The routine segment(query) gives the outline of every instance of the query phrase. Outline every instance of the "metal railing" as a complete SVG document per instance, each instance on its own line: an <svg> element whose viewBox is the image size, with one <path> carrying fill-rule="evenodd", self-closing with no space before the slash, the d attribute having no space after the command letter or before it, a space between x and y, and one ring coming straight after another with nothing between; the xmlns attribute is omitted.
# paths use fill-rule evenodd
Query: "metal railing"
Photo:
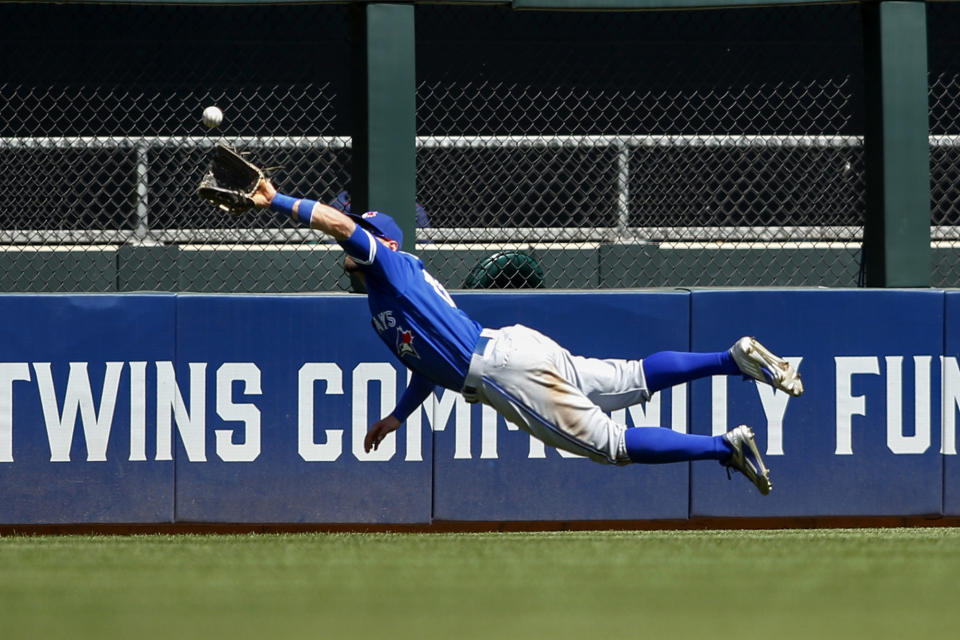
<svg viewBox="0 0 960 640"><path fill-rule="evenodd" d="M419 240L434 243L501 243L519 238L538 243L602 242L609 243L645 241L715 242L742 241L772 242L860 239L860 228L822 225L782 225L738 227L676 226L635 227L630 225L630 152L640 148L750 148L833 149L862 147L863 139L859 136L746 135L728 136L702 135L572 135L547 137L526 135L479 135L475 136L417 136L417 149L504 149L602 148L614 151L616 160L615 183L617 210L615 227L470 227L424 228L417 231ZM128 150L135 155L135 225L133 229L43 230L45 242L57 244L123 244L145 242L166 244L227 243L271 244L304 241L302 230L263 227L154 230L150 228L150 206L148 187L153 176L150 159L152 149L210 149L220 142L251 152L268 163L270 150L350 149L352 142L349 137L319 136L252 137L248 136L150 136L138 138L115 136L46 137L0 138L0 149L47 150L80 149L91 150ZM36 244L38 229L0 230L0 244ZM931 147L959 147L960 136L937 135L930 138ZM945 228L937 231L940 238L954 238L955 232Z"/></svg>

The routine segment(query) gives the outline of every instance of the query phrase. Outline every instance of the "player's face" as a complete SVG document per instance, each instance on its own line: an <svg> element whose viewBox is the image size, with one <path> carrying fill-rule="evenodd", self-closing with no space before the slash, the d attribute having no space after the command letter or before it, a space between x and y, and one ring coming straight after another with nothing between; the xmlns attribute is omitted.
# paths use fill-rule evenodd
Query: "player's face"
<svg viewBox="0 0 960 640"><path fill-rule="evenodd" d="M399 251L399 245L395 241L384 238L377 236L376 239L383 245L389 248L393 251Z"/></svg>
<svg viewBox="0 0 960 640"><path fill-rule="evenodd" d="M343 265L344 270L350 278L350 290L356 293L366 293L365 276L357 263L350 256L345 256Z"/></svg>

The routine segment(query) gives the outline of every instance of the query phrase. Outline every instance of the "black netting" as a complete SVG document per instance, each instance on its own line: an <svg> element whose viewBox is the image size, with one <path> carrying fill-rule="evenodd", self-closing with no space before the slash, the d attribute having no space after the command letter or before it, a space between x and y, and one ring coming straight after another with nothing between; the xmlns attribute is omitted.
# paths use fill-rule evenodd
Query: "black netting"
<svg viewBox="0 0 960 640"><path fill-rule="evenodd" d="M517 252L535 259L547 287L674 285L855 284L864 206L862 60L859 8L856 4L673 12L516 12L505 6L449 6L426 4L416 6L418 201L424 208L417 240L430 269L453 287L468 281L471 270L495 251ZM283 165L277 180L282 189L327 201L350 186L351 121L359 115L348 91L357 43L351 41L347 5L262 6L122 6L0 4L5 35L0 44L1 285L8 290L94 290L134 288L258 291L346 288L346 279L328 270L337 252L323 236L265 213L233 218L200 202L193 192L210 146L222 136L265 165ZM946 137L933 149L934 223L948 225L956 215L952 129L956 87L949 56L955 35L931 22L931 109L934 127ZM223 127L209 132L200 123L201 111L216 104L226 113ZM931 5L931 11L956 12L953 7Z"/></svg>
<svg viewBox="0 0 960 640"><path fill-rule="evenodd" d="M953 3L932 3L927 6L928 20L929 58L928 63L931 142L930 150L931 170L931 215L934 256L931 282L934 286L955 287L960 283L960 217L960 122L960 38L955 27L960 15L960 6Z"/></svg>
<svg viewBox="0 0 960 640"><path fill-rule="evenodd" d="M316 288L311 282L286 281L312 253L329 251L318 234L264 213L233 217L200 201L194 194L212 145L222 139L253 155L264 166L283 165L276 179L285 190L329 198L349 185L350 152L348 88L352 45L347 38L347 6L251 7L2 5L0 13L6 32L0 44L0 199L4 204L0 235L7 265L18 265L16 257L39 252L82 250L94 266L101 255L130 264L130 279L123 272L113 278L115 286L263 291ZM58 270L40 269L6 279L8 289L80 290L105 286L100 279L64 278ZM209 130L201 124L200 115L209 104L221 107L225 117L220 128ZM175 248L156 261L155 253L127 252L126 248ZM219 284L186 269L185 264L217 276ZM217 264L233 264L233 271L224 274ZM260 272L267 263L278 273ZM330 286L345 287L345 279Z"/></svg>
<svg viewBox="0 0 960 640"><path fill-rule="evenodd" d="M642 279L600 281L615 286L643 284L732 285L856 283L864 205L862 142L862 57L859 7L843 5L712 11L612 13L514 12L504 7L420 7L417 14L418 140L418 196L437 228L423 236L481 246L510 239L538 257L550 276L546 286L566 287L587 279L577 268L594 268L591 261L571 265L569 251L598 252L603 267L627 273L642 268ZM794 260L777 263L776 255L807 249L820 270L798 270ZM475 261L475 252L437 252L437 262ZM676 250L682 245L685 279L677 282ZM717 242L738 250L716 255ZM635 247L646 242L643 250L607 251L603 249Z"/></svg>

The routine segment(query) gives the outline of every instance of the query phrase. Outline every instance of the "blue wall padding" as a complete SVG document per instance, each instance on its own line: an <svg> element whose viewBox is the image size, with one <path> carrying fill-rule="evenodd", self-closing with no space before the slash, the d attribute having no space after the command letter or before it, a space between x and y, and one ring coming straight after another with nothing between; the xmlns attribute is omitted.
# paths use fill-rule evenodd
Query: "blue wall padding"
<svg viewBox="0 0 960 640"><path fill-rule="evenodd" d="M365 297L350 295L227 296L223 295L6 295L0 334L0 524L222 522L251 523L427 523L432 521L619 520L721 516L960 515L960 469L955 452L960 392L960 293L928 290L833 290L798 289L603 292L471 292L455 294L456 302L487 328L522 323L542 331L578 355L635 359L659 350L726 350L741 335L755 335L776 352L800 360L806 393L796 400L736 377L703 380L658 394L654 402L618 414L631 428L643 423L708 435L745 422L753 428L772 472L774 491L766 498L736 474L730 482L716 462L614 467L562 456L453 393L440 390L372 457L360 450L367 426L390 410L408 375L372 331Z"/></svg>
<svg viewBox="0 0 960 640"><path fill-rule="evenodd" d="M940 513L942 490L940 447L939 357L943 349L943 293L935 291L861 290L808 290L792 291L696 291L692 293L693 349L714 349L730 341L730 335L754 335L783 357L803 357L799 369L805 384L805 395L787 402L781 433L782 455L766 456L772 470L773 492L767 500L740 490L740 483L721 482L719 471L707 465L693 465L691 514L701 516L914 515ZM888 433L887 387L898 366L887 358L899 358L900 424L897 434L914 435L916 362L929 380L929 390L919 404L929 408L930 419L921 430L929 433L929 443L922 453L893 454ZM756 383L728 380L726 413L730 427L743 422L753 427L764 452L769 445L768 422ZM692 417L697 433L710 433L718 402L712 402L712 382L699 380L694 386ZM838 444L850 433L850 454ZM919 440L904 448L919 447ZM838 397L838 384L846 390ZM893 448L902 448L894 437Z"/></svg>
<svg viewBox="0 0 960 640"><path fill-rule="evenodd" d="M0 460L11 456L13 461L0 462L0 523L162 523L174 520L174 462L155 460L155 429L151 428L156 405L151 394L131 393L131 362L175 361L175 295L101 295L10 295L2 297L4 313L0 317L0 372L6 369L0 391L13 406L0 407L0 412L12 417L12 432L0 425ZM93 436L92 455L106 460L87 461L89 453L79 419L75 427L62 418L70 363L78 363L74 368L77 381L88 380L86 393L78 391L98 412L102 429ZM105 422L103 395L109 361L124 364L111 366L113 384L107 397L114 399L112 423ZM146 428L137 428L133 439L131 425L140 421L131 419L131 399L135 395L138 415L144 415ZM146 389L155 386L155 368L145 365L142 376ZM51 419L49 427L55 435L50 439L41 401L42 383ZM86 377L82 375L79 363L87 363ZM147 460L130 460L143 452ZM96 419L91 419L90 429L96 431ZM131 455L131 438L137 443ZM30 380L20 379L25 370Z"/></svg>

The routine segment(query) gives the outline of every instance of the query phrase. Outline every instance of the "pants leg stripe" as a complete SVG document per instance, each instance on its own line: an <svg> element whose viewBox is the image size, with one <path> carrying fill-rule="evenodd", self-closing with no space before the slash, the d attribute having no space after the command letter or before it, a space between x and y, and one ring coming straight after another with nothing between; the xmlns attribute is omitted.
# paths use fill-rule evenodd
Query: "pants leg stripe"
<svg viewBox="0 0 960 640"><path fill-rule="evenodd" d="M528 418L535 421L564 440L572 444L577 449L582 450L601 458L612 464L616 463L608 454L587 444L564 431L540 415L525 404L514 397L488 378L483 379L485 385L494 390L504 398L510 401L514 406L519 408L526 414Z"/></svg>

